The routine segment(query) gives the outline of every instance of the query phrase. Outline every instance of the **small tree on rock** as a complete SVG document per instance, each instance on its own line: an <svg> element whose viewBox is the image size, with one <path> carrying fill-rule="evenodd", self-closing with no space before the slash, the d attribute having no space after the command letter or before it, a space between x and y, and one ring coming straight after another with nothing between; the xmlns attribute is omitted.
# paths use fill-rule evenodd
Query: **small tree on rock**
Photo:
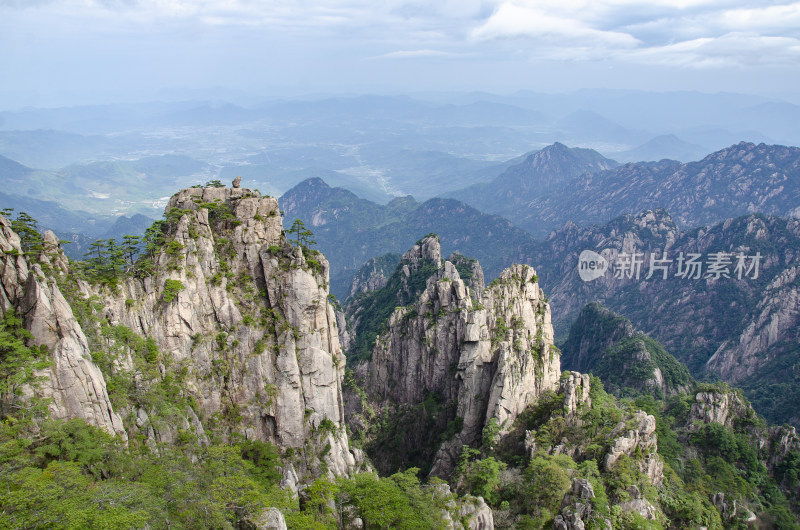
<svg viewBox="0 0 800 530"><path fill-rule="evenodd" d="M316 244L316 241L312 239L313 235L312 231L306 228L302 220L296 219L287 233L289 236L294 235L294 240L290 238L290 242L294 241L296 246L310 249L311 246Z"/></svg>

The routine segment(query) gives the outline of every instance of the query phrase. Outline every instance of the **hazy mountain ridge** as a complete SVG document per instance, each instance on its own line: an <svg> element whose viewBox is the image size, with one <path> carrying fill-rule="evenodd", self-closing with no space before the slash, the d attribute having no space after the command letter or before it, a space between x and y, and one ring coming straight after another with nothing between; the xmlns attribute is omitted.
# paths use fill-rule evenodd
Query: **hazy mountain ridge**
<svg viewBox="0 0 800 530"><path fill-rule="evenodd" d="M343 300L348 295L352 276L369 258L391 252L397 252L411 245L422 235L433 232L439 234L445 252L458 252L475 257L485 263L487 275L493 277L512 262L522 260L524 246L532 244L534 238L502 218L485 214L453 199L432 199L420 204L411 197L398 198L383 206L359 198L350 192L340 188L331 188L320 179L313 179L302 182L279 199L287 219L300 218L313 231L320 249L328 256L331 263L332 291Z"/></svg>
<svg viewBox="0 0 800 530"><path fill-rule="evenodd" d="M476 189L477 193L467 190L450 194L476 204L485 204L487 210L505 217L540 238L569 221L583 225L607 221L617 216L650 208L667 208L680 225L687 228L715 223L727 218L753 212L792 217L800 215L800 148L743 142L710 154L696 162L683 163L667 160L656 162L630 163L617 167L615 162L602 160L586 167L576 163L576 151L555 144L539 153L556 151L563 156L552 159L552 165L519 165L511 168L491 183ZM542 186L529 185L543 180Z"/></svg>
<svg viewBox="0 0 800 530"><path fill-rule="evenodd" d="M529 155L521 162L508 168L501 174L489 182L474 185L461 191L452 192L445 195L480 207L484 211L504 216L512 220L518 216L517 212L527 211L530 203L564 189L570 188L580 175L611 168L617 165L615 161L607 159L595 151L587 149L569 148L559 142Z"/></svg>
<svg viewBox="0 0 800 530"><path fill-rule="evenodd" d="M223 179L233 178L240 167L249 185L278 196L307 176L322 176L331 171L340 171L343 180L330 183L356 189L381 202L396 194L428 199L498 175L483 172L488 168L555 141L597 149L610 158L642 147L654 161L687 152L673 142L655 141L667 135L676 135L685 146L695 144L705 153L737 141L800 143L789 117L798 113L796 106L777 100L750 96L596 90L563 95L524 93L501 96L483 93L449 95L324 97L291 100L278 98L232 103L221 100L163 102L48 109L29 109L0 113L0 153L30 167L54 170L74 164L141 158L153 155L182 155L212 165ZM435 168L440 180L427 178L425 165ZM192 183L175 182L172 189Z"/></svg>
<svg viewBox="0 0 800 530"><path fill-rule="evenodd" d="M632 149L614 154L614 158L619 161L624 162L657 161L663 159L670 159L684 162L688 162L702 159L707 153L706 149L697 144L684 141L673 134L668 134L655 137L640 145Z"/></svg>

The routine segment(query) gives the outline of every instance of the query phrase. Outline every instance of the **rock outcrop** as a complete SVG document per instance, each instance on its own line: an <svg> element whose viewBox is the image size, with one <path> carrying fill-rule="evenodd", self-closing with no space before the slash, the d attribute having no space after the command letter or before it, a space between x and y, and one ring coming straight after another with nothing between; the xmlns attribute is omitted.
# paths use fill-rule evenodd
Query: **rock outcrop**
<svg viewBox="0 0 800 530"><path fill-rule="evenodd" d="M690 425L700 425L715 422L732 428L735 423L756 418L756 414L740 393L733 390L725 391L715 390L697 391L695 395L695 401L692 405L688 420Z"/></svg>
<svg viewBox="0 0 800 530"><path fill-rule="evenodd" d="M451 438L440 446L434 459L432 473L444 477L452 470L462 446L479 443L484 428L493 421L500 436L509 430L516 416L545 391L556 389L560 372L558 351L553 347L553 333L549 318L549 307L532 268L518 264L506 270L481 293L473 293L453 263L442 259L438 238L429 235L404 255L398 268L384 289L397 289L397 293L378 292L377 296L397 301L411 300L395 308L386 322L386 331L377 335L370 359L357 365L355 370L376 410L397 408L399 404L420 404L433 397L447 411L446 418L451 426ZM483 277L477 263L461 270L469 274L469 282ZM354 304L347 311L357 320L362 317L364 305Z"/></svg>
<svg viewBox="0 0 800 530"><path fill-rule="evenodd" d="M604 465L606 469L611 469L623 454L630 456L637 452L642 453L647 456L640 464L640 471L647 476L652 484L657 485L663 482L663 463L657 453L656 421L654 417L642 411L636 411L630 416L624 419L615 427L610 436L614 440L605 457Z"/></svg>
<svg viewBox="0 0 800 530"><path fill-rule="evenodd" d="M486 503L482 497L476 497L466 496L459 507L458 512L459 519L466 522L465 530L494 530L494 520L492 510ZM455 528L465 528L461 523L452 525Z"/></svg>
<svg viewBox="0 0 800 530"><path fill-rule="evenodd" d="M250 521L244 521L243 527L248 530L287 530L287 526L283 514L276 508L272 507L265 510L256 518Z"/></svg>
<svg viewBox="0 0 800 530"><path fill-rule="evenodd" d="M593 511L591 501L596 497L591 483L586 479L581 479L575 478L572 483L571 489L566 493L562 502L562 508L561 513L554 518L553 527L554 530L579 530L585 528L585 523L593 515Z"/></svg>
<svg viewBox="0 0 800 530"><path fill-rule="evenodd" d="M31 263L23 253L20 237L13 231L9 221L0 215L0 249L3 253L0 263L0 312L15 311L23 320L25 328L33 334L32 345L47 348L52 365L38 373L43 379L34 391L41 396L51 400L49 405L51 416L57 418L81 418L125 439L126 435L120 416L113 409L102 373L92 359L86 337L52 274L46 275L39 263ZM66 259L60 251L57 240L51 231L44 234L44 249L40 256L42 264L63 272L67 267Z"/></svg>
<svg viewBox="0 0 800 530"><path fill-rule="evenodd" d="M152 253L152 274L126 278L117 292L83 284L84 293L102 298L103 317L110 327L121 326L155 342L166 366L183 366L183 393L197 405L201 419L215 418L227 433L239 433L248 439L273 442L281 448L296 451L295 468L300 477L328 472L338 475L349 473L360 465L350 451L344 425L341 385L345 361L339 342L335 312L328 300L328 265L322 254L290 244L284 235L277 200L245 188L193 188L180 191L167 203L161 248ZM157 439L171 439L169 422L160 424L145 420L153 411L137 409L125 411L141 419ZM194 426L192 418L183 418ZM191 429L200 436L200 428Z"/></svg>
<svg viewBox="0 0 800 530"><path fill-rule="evenodd" d="M578 419L579 407L583 406L587 407L591 406L590 389L590 375L576 372L571 372L565 377L561 376L559 393L564 394L564 406L566 417L574 421L581 421Z"/></svg>
<svg viewBox="0 0 800 530"><path fill-rule="evenodd" d="M659 511L646 499L642 495L639 489L636 485L632 485L627 488L627 491L631 499L621 502L619 506L623 512L631 512L636 513L645 519L652 520L657 518Z"/></svg>

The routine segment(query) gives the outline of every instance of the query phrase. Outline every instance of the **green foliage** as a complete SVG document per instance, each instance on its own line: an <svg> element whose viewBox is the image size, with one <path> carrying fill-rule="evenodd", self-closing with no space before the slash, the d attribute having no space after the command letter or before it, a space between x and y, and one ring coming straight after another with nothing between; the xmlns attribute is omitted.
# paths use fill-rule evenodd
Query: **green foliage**
<svg viewBox="0 0 800 530"><path fill-rule="evenodd" d="M530 515L538 515L537 510L546 511L552 514L559 512L561 502L571 483L570 477L565 466L559 465L558 461L549 455L538 454L524 471L524 493L530 504Z"/></svg>
<svg viewBox="0 0 800 530"><path fill-rule="evenodd" d="M195 444L161 445L153 452L133 438L129 448L102 430L88 425L81 420L46 421L37 433L18 424L10 429L6 423L0 431L0 444L7 450L13 441L26 440L12 451L3 451L4 457L0 459L0 528L46 527L51 528L235 528L267 507L276 506L287 514L298 507L279 487L278 455L275 446L250 440L239 445L216 444L204 448Z"/></svg>
<svg viewBox="0 0 800 530"><path fill-rule="evenodd" d="M11 223L11 227L20 237L21 247L24 254L32 256L35 259L44 248L42 235L39 231L38 223L35 219L25 212L19 212L16 218ZM10 210L6 210L3 214L10 213Z"/></svg>
<svg viewBox="0 0 800 530"><path fill-rule="evenodd" d="M494 504L498 499L498 491L500 472L508 466L505 463L497 460L493 457L488 457L476 461L469 464L465 471L464 477L470 491L485 498L489 503Z"/></svg>
<svg viewBox="0 0 800 530"><path fill-rule="evenodd" d="M235 219L235 216L231 207L227 203L217 200L218 201L200 203L198 207L207 209L208 213L209 221L212 225L217 226L221 223Z"/></svg>
<svg viewBox="0 0 800 530"><path fill-rule="evenodd" d="M318 259L322 256L318 251L310 249L305 246L301 247L303 253L306 264L311 271L318 275L323 275L323 268L321 263Z"/></svg>
<svg viewBox="0 0 800 530"><path fill-rule="evenodd" d="M487 423L482 432L482 446L484 453L493 450L498 441L501 426L496 418L492 417Z"/></svg>
<svg viewBox="0 0 800 530"><path fill-rule="evenodd" d="M776 467L776 480L790 489L795 490L800 486L800 451L793 449L788 452L784 458L780 461Z"/></svg>
<svg viewBox="0 0 800 530"><path fill-rule="evenodd" d="M339 490L336 502L351 506L355 516L362 519L365 529L392 529L445 528L445 523L442 514L443 503L437 496L433 487L429 486L421 487L417 477L418 469L410 468L404 472L395 474L388 478L380 478L376 475L367 473L358 474L351 479L340 479L338 482Z"/></svg>
<svg viewBox="0 0 800 530"><path fill-rule="evenodd" d="M0 526L11 528L100 528L105 529L143 527L147 525L153 511L158 511L156 500L146 495L146 490L133 483L105 481L98 487L91 478L82 473L80 465L73 462L51 462L45 469L27 468L13 472L4 480L6 486L0 494L0 504L3 508L0 518Z"/></svg>
<svg viewBox="0 0 800 530"><path fill-rule="evenodd" d="M687 368L664 349L658 342L644 334L638 334L632 337L621 340L606 350L591 371L601 378L606 386L610 387L618 392L622 389L627 387L641 391L646 389L646 382L654 379L654 373L657 368L661 371L666 389L670 391L688 387L693 381ZM646 356L650 358L641 359Z"/></svg>
<svg viewBox="0 0 800 530"><path fill-rule="evenodd" d="M126 258L132 250L129 246L119 246L113 238L108 240L99 239L90 245L89 251L84 255L87 259L77 267L88 281L115 289L126 271L129 264Z"/></svg>
<svg viewBox="0 0 800 530"><path fill-rule="evenodd" d="M272 443L255 440L245 440L239 444L242 458L253 463L254 467L252 474L264 485L268 487L278 485L282 476L279 467L281 462L278 448Z"/></svg>
<svg viewBox="0 0 800 530"><path fill-rule="evenodd" d="M456 469L461 487L461 491L484 497L488 502L493 504L499 501L500 472L506 468L507 464L491 456L481 459L477 459L481 452L464 445Z"/></svg>
<svg viewBox="0 0 800 530"><path fill-rule="evenodd" d="M177 296L179 292L185 289L184 284L178 280L166 279L162 293L162 300L167 304L173 301Z"/></svg>
<svg viewBox="0 0 800 530"><path fill-rule="evenodd" d="M34 374L35 370L45 368L50 364L46 356L47 352L46 348L27 347L26 342L32 339L32 335L22 327L22 319L18 317L13 309L8 309L0 322L0 419L4 419L13 414L32 414L34 410L28 410L34 403L26 402L22 390L25 385L35 385L40 381Z"/></svg>

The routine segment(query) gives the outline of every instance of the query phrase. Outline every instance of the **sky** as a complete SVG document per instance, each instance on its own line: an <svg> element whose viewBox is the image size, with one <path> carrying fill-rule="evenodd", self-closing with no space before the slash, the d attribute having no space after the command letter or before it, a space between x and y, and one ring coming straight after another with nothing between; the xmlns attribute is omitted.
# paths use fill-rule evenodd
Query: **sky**
<svg viewBox="0 0 800 530"><path fill-rule="evenodd" d="M390 93L484 91L506 94L521 90L561 92L585 88L620 88L659 91L686 90L772 94L797 93L800 85L800 2L757 0L745 2L705 0L557 0L437 0L0 0L0 108L140 101L195 96L245 94L257 97L344 93Z"/></svg>

